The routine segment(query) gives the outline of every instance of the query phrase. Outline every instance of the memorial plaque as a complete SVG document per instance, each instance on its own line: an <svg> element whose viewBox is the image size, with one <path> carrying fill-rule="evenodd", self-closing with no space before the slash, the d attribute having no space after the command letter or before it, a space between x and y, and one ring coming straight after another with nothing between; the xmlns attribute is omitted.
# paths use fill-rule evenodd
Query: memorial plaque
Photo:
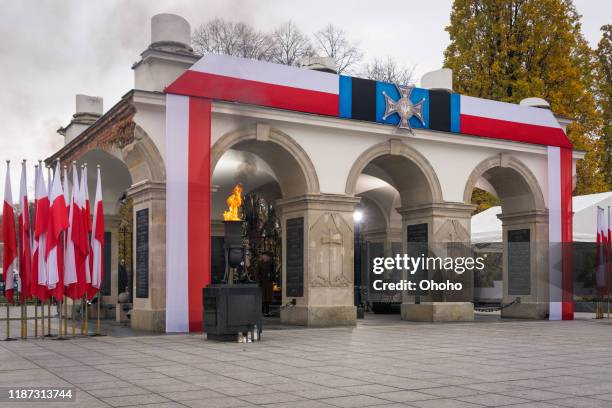
<svg viewBox="0 0 612 408"><path fill-rule="evenodd" d="M102 296L107 296L111 295L111 274L110 270L111 264L111 232L104 232L104 238L103 257L104 261L103 268L103 277L100 290Z"/></svg>
<svg viewBox="0 0 612 408"><path fill-rule="evenodd" d="M286 222L286 281L286 297L302 297L304 292L304 217L288 219Z"/></svg>
<svg viewBox="0 0 612 408"><path fill-rule="evenodd" d="M428 248L428 223L423 223L421 224L416 224L407 226L407 255L410 257L419 257L423 255L427 257L429 255ZM408 279L418 284L422 280L428 279L428 271L424 268L420 268L412 274L413 271L408 271ZM410 292L416 295L423 295L428 292L420 289L415 290Z"/></svg>
<svg viewBox="0 0 612 408"><path fill-rule="evenodd" d="M508 295L530 295L531 264L530 257L530 229L522 229L518 230L508 230Z"/></svg>
<svg viewBox="0 0 612 408"><path fill-rule="evenodd" d="M143 209L136 212L136 295L137 298L148 298L149 288L149 209Z"/></svg>

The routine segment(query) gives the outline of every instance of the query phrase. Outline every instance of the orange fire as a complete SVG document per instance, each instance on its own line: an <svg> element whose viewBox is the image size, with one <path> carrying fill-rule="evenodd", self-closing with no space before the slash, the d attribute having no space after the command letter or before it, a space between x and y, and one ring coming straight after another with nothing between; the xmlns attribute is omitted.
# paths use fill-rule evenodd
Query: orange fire
<svg viewBox="0 0 612 408"><path fill-rule="evenodd" d="M242 203L242 198L241 194L243 190L242 184L237 184L233 189L233 193L227 198L226 202L228 206L229 210L223 212L223 217L225 221L241 221L238 214L238 210Z"/></svg>

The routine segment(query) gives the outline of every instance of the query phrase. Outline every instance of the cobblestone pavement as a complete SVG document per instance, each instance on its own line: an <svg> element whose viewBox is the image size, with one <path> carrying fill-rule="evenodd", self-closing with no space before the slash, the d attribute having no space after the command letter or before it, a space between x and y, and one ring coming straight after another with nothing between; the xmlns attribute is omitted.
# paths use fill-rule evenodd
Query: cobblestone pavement
<svg viewBox="0 0 612 408"><path fill-rule="evenodd" d="M102 407L145 406L150 408L173 407L370 407L470 407L493 406L529 407L612 407L612 320L580 320L565 322L533 321L491 321L470 323L424 324L401 322L398 316L368 316L354 328L266 330L263 342L244 344L205 341L203 335L144 335L127 330L113 330L113 335L65 340L35 339L0 342L0 387L27 386L75 387L78 403L0 403L0 407ZM5 338L4 327L0 331L0 338Z"/></svg>

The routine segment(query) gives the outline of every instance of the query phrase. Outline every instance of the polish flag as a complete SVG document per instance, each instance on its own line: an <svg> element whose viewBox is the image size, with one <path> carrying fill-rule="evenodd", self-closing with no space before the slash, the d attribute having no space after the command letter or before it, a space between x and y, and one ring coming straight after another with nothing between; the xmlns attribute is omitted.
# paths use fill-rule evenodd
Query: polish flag
<svg viewBox="0 0 612 408"><path fill-rule="evenodd" d="M7 160L7 167L5 183L5 193L3 207L2 227L3 257L2 261L5 287L5 297L9 303L13 303L14 283L14 279L17 263L17 248L15 224L15 215L12 200L12 194L10 176L10 162Z"/></svg>
<svg viewBox="0 0 612 408"><path fill-rule="evenodd" d="M32 247L29 205L27 194L26 160L22 161L22 169L20 187L20 200L18 217L19 239L19 272L21 285L20 289L22 299L29 299L32 295L31 289L32 261Z"/></svg>
<svg viewBox="0 0 612 408"><path fill-rule="evenodd" d="M48 273L48 287L52 296L59 300L63 298L64 289L63 278L63 265L60 253L62 244L61 236L68 226L68 216L66 210L66 205L62 189L60 164L58 159L51 187L50 198L50 207L48 221L48 230L46 250Z"/></svg>
<svg viewBox="0 0 612 408"><path fill-rule="evenodd" d="M608 256L607 260L609 273L608 274L608 285L609 285L608 289L609 293L612 288L612 207L608 205L608 227L607 236L608 252Z"/></svg>
<svg viewBox="0 0 612 408"><path fill-rule="evenodd" d="M597 243L596 272L596 285L600 294L604 294L607 288L606 275L606 260L607 236L608 232L606 227L605 212L603 208L599 207L597 209Z"/></svg>
<svg viewBox="0 0 612 408"><path fill-rule="evenodd" d="M47 263L46 265L45 255L49 218L49 201L46 183L44 177L44 173L42 165L40 165L36 188L36 202L35 215L34 236L37 243L35 246L33 258L33 280L36 276L36 283L35 290L31 293L41 300L45 301L48 297L47 287L48 281Z"/></svg>
<svg viewBox="0 0 612 408"><path fill-rule="evenodd" d="M91 289L89 295L89 299L93 298L100 289L103 278L104 268L104 259L103 255L104 241L104 218L100 168L98 165L97 172L97 180L95 197L94 216L92 239L92 266L91 270L92 274L91 285Z"/></svg>
<svg viewBox="0 0 612 408"><path fill-rule="evenodd" d="M88 291L91 284L91 269L92 263L91 255L90 233L92 232L92 228L90 204L88 186L88 180L87 165L82 166L81 179L81 197L80 208L82 209L83 223L85 231L87 246L87 250L85 258L85 274Z"/></svg>
<svg viewBox="0 0 612 408"><path fill-rule="evenodd" d="M86 292L87 285L85 274L85 258L87 250L87 243L85 227L83 221L82 210L80 206L81 198L81 191L76 163L73 162L72 174L73 182L69 218L69 225L67 237L66 254L66 261L64 282L67 287L67 293L73 300L81 298Z"/></svg>

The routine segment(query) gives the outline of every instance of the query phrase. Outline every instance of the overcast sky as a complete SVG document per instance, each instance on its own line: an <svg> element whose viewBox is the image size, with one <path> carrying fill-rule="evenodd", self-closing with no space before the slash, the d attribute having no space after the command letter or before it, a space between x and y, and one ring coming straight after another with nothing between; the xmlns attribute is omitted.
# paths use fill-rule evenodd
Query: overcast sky
<svg viewBox="0 0 612 408"><path fill-rule="evenodd" d="M47 157L63 145L63 138L55 131L68 123L75 108L75 93L103 96L105 111L118 101L120 97L133 87L132 65L150 42L150 16L163 12L176 13L186 18L193 28L210 19L218 17L245 22L265 31L291 19L305 32L314 32L330 22L344 29L350 38L357 42L368 58L391 56L400 63L416 67L417 78L426 72L441 67L444 51L449 41L445 28L449 21L452 0L431 0L427 2L410 0L383 1L351 0L310 0L306 2L275 0L215 0L169 1L135 0L126 1L0 0L0 77L4 80L0 95L0 151L2 160L12 160L13 197L18 200L20 163L25 157L29 162L29 185L32 192L33 161ZM612 21L612 0L573 0L583 18L583 32L592 46L596 46L600 36L599 27ZM4 195L5 166L2 162L0 173L0 195Z"/></svg>

